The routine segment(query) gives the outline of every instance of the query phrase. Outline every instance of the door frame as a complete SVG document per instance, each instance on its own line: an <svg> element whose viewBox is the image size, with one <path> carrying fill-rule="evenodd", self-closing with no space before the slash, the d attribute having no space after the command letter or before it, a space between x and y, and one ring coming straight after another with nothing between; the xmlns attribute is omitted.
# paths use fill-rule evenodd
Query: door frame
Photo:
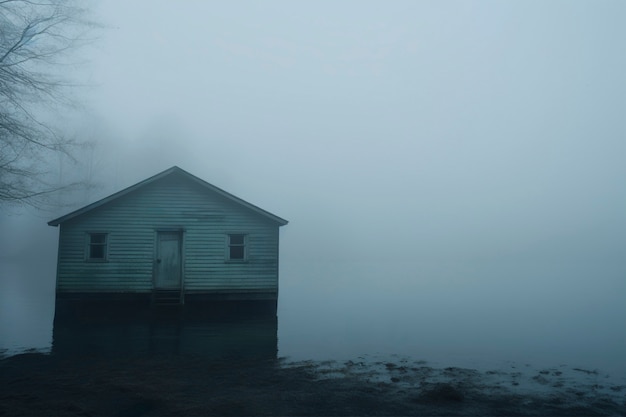
<svg viewBox="0 0 626 417"><path fill-rule="evenodd" d="M181 294L184 294L185 286L185 237L185 230L181 228L159 228L155 229L154 240L153 261L152 290L158 289L157 286L158 272L159 268L158 264L159 250L160 252L159 243L160 245L159 238L160 234L177 234L179 238L180 260L180 287Z"/></svg>

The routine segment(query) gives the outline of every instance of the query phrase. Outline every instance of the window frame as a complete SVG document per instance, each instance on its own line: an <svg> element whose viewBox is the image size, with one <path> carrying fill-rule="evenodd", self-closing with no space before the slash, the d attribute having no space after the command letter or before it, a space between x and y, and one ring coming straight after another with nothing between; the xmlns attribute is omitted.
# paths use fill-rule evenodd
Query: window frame
<svg viewBox="0 0 626 417"><path fill-rule="evenodd" d="M86 232L85 245L85 261L98 263L99 262L107 262L109 257L109 233L105 232L97 231L91 232ZM103 256L96 258L91 256L92 254L91 250L93 246L102 246ZM104 236L104 242L92 242L92 237L96 235L100 235Z"/></svg>
<svg viewBox="0 0 626 417"><path fill-rule="evenodd" d="M248 254L249 238L247 233L237 232L233 232L229 233L226 233L225 246L225 258L226 262L235 263L244 263L248 261ZM231 247L239 247L243 248L243 256L240 258L231 258ZM243 243L231 243L232 236L243 236Z"/></svg>

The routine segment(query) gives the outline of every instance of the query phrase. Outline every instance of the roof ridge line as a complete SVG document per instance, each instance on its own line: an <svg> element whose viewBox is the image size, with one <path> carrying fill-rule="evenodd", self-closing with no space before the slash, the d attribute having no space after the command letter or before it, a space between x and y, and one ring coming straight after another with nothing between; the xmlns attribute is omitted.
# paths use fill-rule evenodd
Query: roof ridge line
<svg viewBox="0 0 626 417"><path fill-rule="evenodd" d="M194 175L175 165L167 169L110 195L48 222L47 224L55 227L62 223L102 206L149 184L166 177L176 172L179 172L200 185L237 203L268 218L282 226L288 224L288 221L238 197Z"/></svg>

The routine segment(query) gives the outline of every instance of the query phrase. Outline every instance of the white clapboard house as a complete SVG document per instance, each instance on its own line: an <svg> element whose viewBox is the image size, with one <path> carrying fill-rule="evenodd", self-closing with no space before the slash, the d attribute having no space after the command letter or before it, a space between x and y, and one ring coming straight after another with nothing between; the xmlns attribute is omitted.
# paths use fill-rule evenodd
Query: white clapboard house
<svg viewBox="0 0 626 417"><path fill-rule="evenodd" d="M177 167L173 167L167 170L94 203L51 221L48 225L60 227L59 236L56 291L57 302L65 300L149 300L153 305L168 304L183 304L197 300L208 304L213 300L264 300L275 304L278 296L279 250L279 230L287 221L237 197Z"/></svg>

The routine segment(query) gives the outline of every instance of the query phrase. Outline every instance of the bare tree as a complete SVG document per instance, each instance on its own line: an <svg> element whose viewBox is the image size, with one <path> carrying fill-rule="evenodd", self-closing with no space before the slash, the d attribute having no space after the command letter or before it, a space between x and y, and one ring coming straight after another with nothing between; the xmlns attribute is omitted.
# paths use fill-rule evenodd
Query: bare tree
<svg viewBox="0 0 626 417"><path fill-rule="evenodd" d="M59 116L71 109L74 103L69 92L78 85L70 81L72 68L68 59L69 53L86 42L85 34L93 25L85 19L85 10L72 0L0 0L0 206L10 203L37 205L45 204L47 196L59 189L74 185L60 183L58 176L51 173L61 157L72 160L77 142L66 136L66 130L59 121Z"/></svg>

